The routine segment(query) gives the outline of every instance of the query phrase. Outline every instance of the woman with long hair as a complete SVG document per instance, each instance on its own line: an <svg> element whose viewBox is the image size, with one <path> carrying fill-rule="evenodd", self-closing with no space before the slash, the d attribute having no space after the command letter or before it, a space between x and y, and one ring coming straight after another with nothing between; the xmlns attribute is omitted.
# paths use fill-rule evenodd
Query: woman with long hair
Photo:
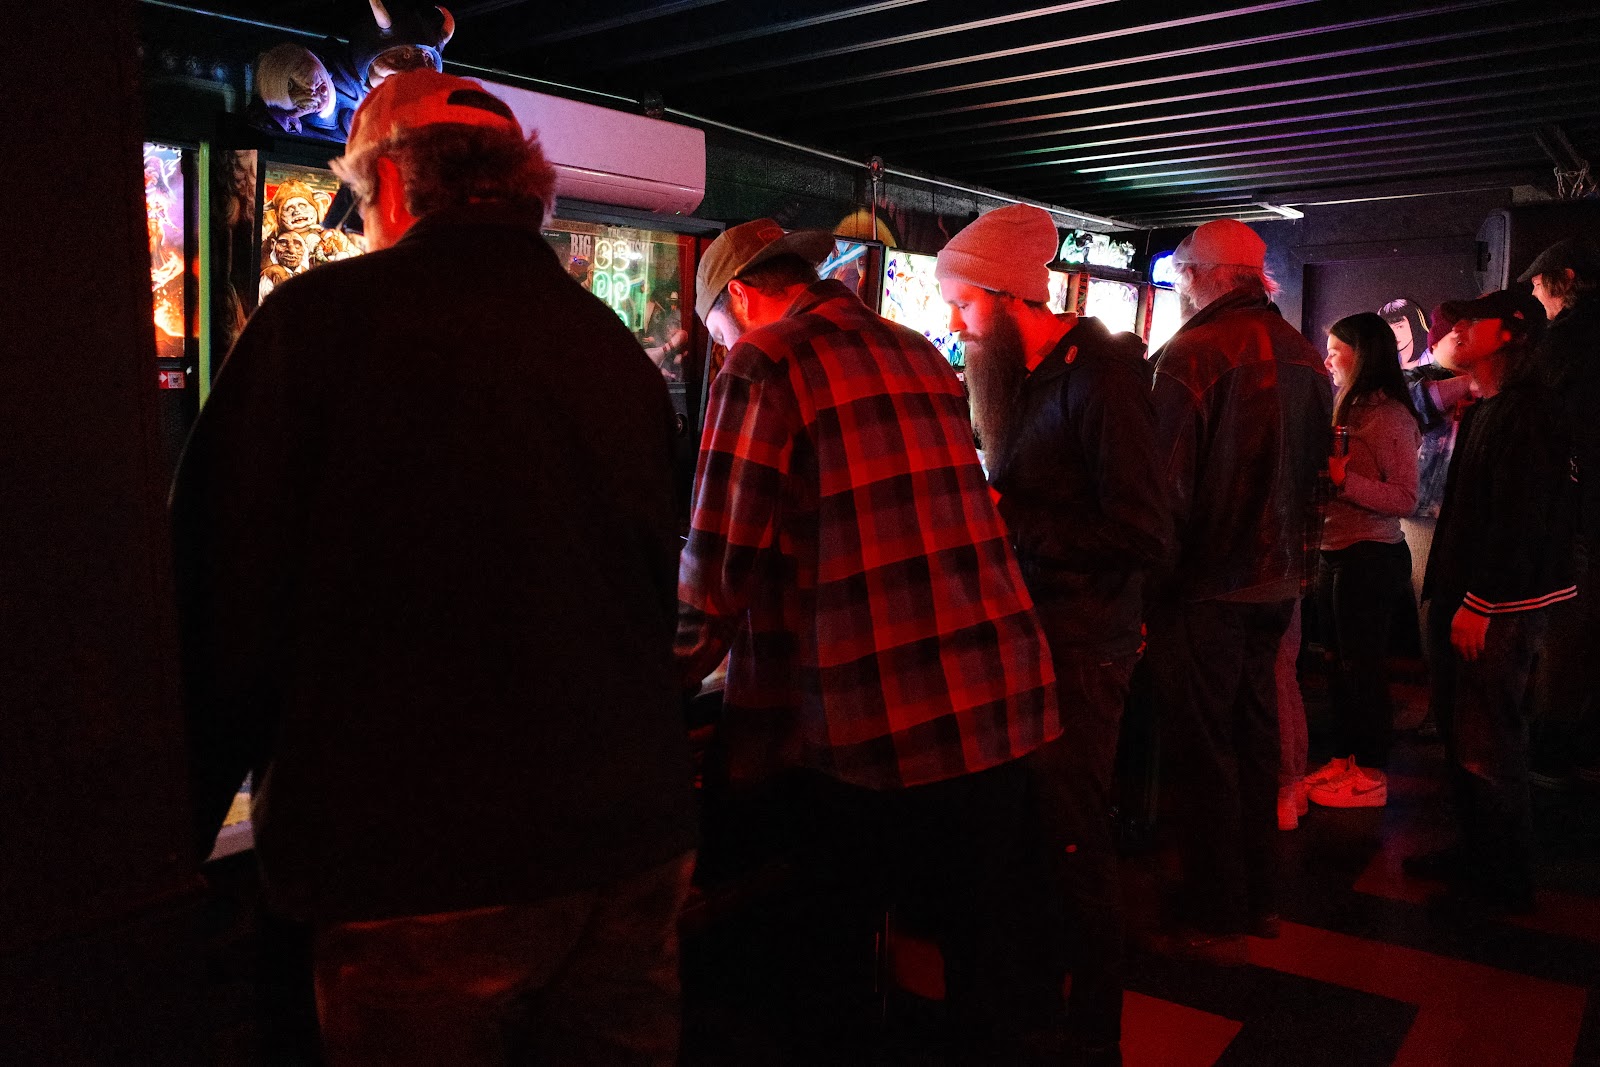
<svg viewBox="0 0 1600 1067"><path fill-rule="evenodd" d="M1335 385L1334 425L1348 430L1348 448L1329 459L1329 477L1337 492L1326 511L1317 586L1320 618L1333 659L1331 695L1338 743L1335 759L1306 778L1308 799L1329 807L1378 807L1387 803L1386 767L1392 740L1394 714L1382 665L1397 604L1410 594L1411 557L1399 522L1416 508L1420 433L1417 418L1399 362L1395 334L1379 314L1363 313L1342 318L1329 329L1326 363Z"/></svg>

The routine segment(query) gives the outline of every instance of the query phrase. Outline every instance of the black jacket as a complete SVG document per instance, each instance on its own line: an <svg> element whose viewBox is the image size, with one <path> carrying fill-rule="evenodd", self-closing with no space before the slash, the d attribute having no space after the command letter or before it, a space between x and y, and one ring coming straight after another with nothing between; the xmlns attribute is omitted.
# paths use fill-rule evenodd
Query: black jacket
<svg viewBox="0 0 1600 1067"><path fill-rule="evenodd" d="M538 212L478 204L424 217L392 248L295 276L266 299L235 345L188 442L173 493L197 838L207 848L242 777L253 766L255 844L269 898L288 914L325 922L524 902L598 885L670 859L695 840L690 768L673 664L677 536L669 485L673 416L662 377L612 311L571 280L541 237Z"/></svg>
<svg viewBox="0 0 1600 1067"><path fill-rule="evenodd" d="M1537 360L1541 380L1556 393L1565 412L1580 481L1580 526L1590 546L1600 546L1600 296L1586 293L1550 321L1538 345Z"/></svg>
<svg viewBox="0 0 1600 1067"><path fill-rule="evenodd" d="M1186 600L1224 599L1260 601L1296 598L1321 527L1316 490L1329 450L1333 390L1318 352L1269 305L1264 292L1237 289L1206 306L1180 328L1157 355L1154 391L1159 444L1177 535L1176 570L1168 594Z"/></svg>
<svg viewBox="0 0 1600 1067"><path fill-rule="evenodd" d="M1165 563L1171 539L1170 519L1160 479L1149 372L1140 339L1127 333L1113 335L1095 318L1080 319L1024 382L1017 433L1005 456L992 459L991 482L1001 494L1000 511L1010 530L1021 570L1051 645L1103 645L1109 652L1132 651L1139 647L1144 573Z"/></svg>
<svg viewBox="0 0 1600 1067"><path fill-rule="evenodd" d="M1556 396L1536 381L1523 381L1471 406L1462 418L1447 478L1444 501L1428 560L1422 595L1434 599L1434 618L1449 619L1461 605L1486 616L1538 609L1574 596L1571 547L1576 511L1576 490L1570 453Z"/></svg>

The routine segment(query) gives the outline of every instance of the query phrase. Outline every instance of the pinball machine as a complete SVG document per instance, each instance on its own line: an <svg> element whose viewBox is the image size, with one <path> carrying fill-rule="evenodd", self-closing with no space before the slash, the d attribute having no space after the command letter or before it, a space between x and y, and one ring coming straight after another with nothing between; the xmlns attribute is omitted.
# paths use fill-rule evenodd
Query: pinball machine
<svg viewBox="0 0 1600 1067"><path fill-rule="evenodd" d="M1098 319L1112 332L1130 332L1146 339L1148 310L1143 276L1132 268L1136 254L1133 244L1105 234L1070 229L1062 242L1058 262L1070 277L1066 310Z"/></svg>

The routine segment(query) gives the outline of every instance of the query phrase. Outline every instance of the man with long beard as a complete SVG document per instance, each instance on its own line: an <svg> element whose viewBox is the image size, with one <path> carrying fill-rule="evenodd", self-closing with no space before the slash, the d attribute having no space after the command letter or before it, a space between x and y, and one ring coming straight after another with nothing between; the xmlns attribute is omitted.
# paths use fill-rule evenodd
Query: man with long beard
<svg viewBox="0 0 1600 1067"><path fill-rule="evenodd" d="M1065 901L1071 930L1073 986L1065 1024L1075 1063L1118 1064L1122 992L1122 925L1109 808L1111 781L1122 712L1142 644L1144 573L1164 563L1171 524L1161 485L1150 384L1141 341L1131 333L1112 334L1097 320L1048 310L1048 264L1056 255L1056 230L1046 211L1017 204L985 214L954 237L939 255L935 274L967 351L967 380L991 483L1055 662L1064 735L1030 757L1049 866L1046 884ZM1045 938L1058 992L1066 954Z"/></svg>

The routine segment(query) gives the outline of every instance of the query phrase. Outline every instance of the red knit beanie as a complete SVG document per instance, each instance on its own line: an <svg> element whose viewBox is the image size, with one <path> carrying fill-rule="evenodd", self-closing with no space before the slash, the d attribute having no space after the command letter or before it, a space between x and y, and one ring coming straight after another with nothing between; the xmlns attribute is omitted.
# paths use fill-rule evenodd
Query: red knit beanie
<svg viewBox="0 0 1600 1067"><path fill-rule="evenodd" d="M1049 302L1049 263L1057 257L1057 233L1050 214L1030 205L1017 204L987 212L955 235L938 255L934 276L941 280L948 278L995 292L1007 293L1034 304Z"/></svg>

